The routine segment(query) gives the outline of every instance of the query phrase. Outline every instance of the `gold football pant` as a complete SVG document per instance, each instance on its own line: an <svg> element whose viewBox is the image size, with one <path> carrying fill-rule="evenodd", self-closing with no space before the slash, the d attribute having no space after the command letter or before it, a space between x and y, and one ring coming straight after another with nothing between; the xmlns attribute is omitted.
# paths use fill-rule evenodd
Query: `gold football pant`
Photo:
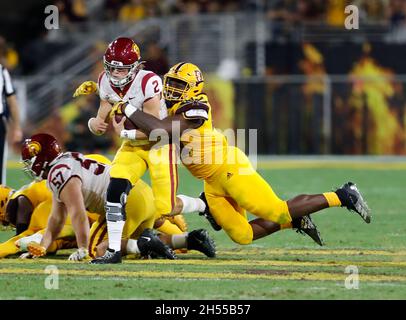
<svg viewBox="0 0 406 320"><path fill-rule="evenodd" d="M150 173L152 191L154 196L154 201L158 216L169 214L175 205L178 180L177 173L176 154L174 145L165 145L158 148L153 148L149 145L145 146L133 146L127 141L121 145L114 159L110 173L111 178L120 178L129 180L133 186L143 176L148 168Z"/></svg>
<svg viewBox="0 0 406 320"><path fill-rule="evenodd" d="M139 180L130 191L126 206L127 219L126 219L122 235L123 240L131 238L137 239L144 229L153 227L156 217L156 212L153 199L154 200L151 188L146 183L141 180ZM99 216L98 220L93 223L90 231L89 254L92 258L96 257L96 249L99 244L108 238L107 225L105 216Z"/></svg>
<svg viewBox="0 0 406 320"><path fill-rule="evenodd" d="M255 171L246 155L240 149L233 147L229 147L229 153L232 152L236 161L226 164L212 176L204 181L204 189L209 207L212 214L216 221L230 237L235 242L241 244L250 244L253 239L253 233L252 228L247 220L246 211L250 212L258 217L272 221L279 224L285 224L291 222L291 218L286 201L281 200L274 192L269 184Z"/></svg>

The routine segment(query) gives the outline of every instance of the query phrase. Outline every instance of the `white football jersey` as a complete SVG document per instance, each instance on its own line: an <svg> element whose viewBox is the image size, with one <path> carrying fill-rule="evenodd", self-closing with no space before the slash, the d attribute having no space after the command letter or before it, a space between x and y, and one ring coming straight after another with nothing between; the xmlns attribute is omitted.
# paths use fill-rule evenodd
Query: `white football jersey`
<svg viewBox="0 0 406 320"><path fill-rule="evenodd" d="M68 181L73 177L78 177L82 182L82 192L86 209L91 212L102 214L106 213L104 208L107 190L110 180L110 166L85 157L83 154L76 152L68 152L61 155L51 169L47 178L47 186L52 192L55 198L60 202L60 193Z"/></svg>
<svg viewBox="0 0 406 320"><path fill-rule="evenodd" d="M157 94L161 96L160 113L160 119L166 118L168 114L164 98L162 93L163 87L161 78L153 72L145 70L139 70L133 81L125 87L124 91L120 91L117 87L112 86L105 72L104 72L99 76L98 87L100 99L106 100L112 104L122 101L129 102L130 104L138 109L142 110L144 102L152 98Z"/></svg>

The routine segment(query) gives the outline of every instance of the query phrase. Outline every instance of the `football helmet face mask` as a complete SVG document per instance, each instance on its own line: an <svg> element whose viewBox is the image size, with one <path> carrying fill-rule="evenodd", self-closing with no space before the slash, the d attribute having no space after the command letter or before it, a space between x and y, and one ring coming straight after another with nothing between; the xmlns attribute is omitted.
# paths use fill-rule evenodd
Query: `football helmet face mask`
<svg viewBox="0 0 406 320"><path fill-rule="evenodd" d="M116 87L122 87L131 82L135 77L142 64L139 48L131 38L118 38L111 43L110 43L103 57L104 68L107 76L111 84ZM125 74L124 70L128 71Z"/></svg>
<svg viewBox="0 0 406 320"><path fill-rule="evenodd" d="M52 135L46 134L35 134L30 139L26 139L23 143L21 151L22 160L24 167L24 171L32 178L36 180L41 180L47 178L48 171L47 169L52 166L53 161L60 155L63 153L60 146L56 139Z"/></svg>
<svg viewBox="0 0 406 320"><path fill-rule="evenodd" d="M0 185L0 225L6 226L9 225L9 222L6 215L6 207L9 199L14 190L4 185Z"/></svg>
<svg viewBox="0 0 406 320"><path fill-rule="evenodd" d="M199 68L195 65L191 63L180 62L172 67L164 77L164 96L165 100L176 102L187 100L192 98L196 96L202 92L204 84L203 76Z"/></svg>

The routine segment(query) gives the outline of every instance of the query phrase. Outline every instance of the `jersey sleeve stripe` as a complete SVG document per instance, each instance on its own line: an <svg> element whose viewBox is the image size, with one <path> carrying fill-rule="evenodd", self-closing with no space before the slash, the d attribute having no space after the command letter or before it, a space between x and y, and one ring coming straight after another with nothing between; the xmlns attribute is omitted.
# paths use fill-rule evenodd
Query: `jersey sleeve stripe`
<svg viewBox="0 0 406 320"><path fill-rule="evenodd" d="M48 181L51 182L49 179L51 178L54 171L61 168L67 168L69 170L71 169L68 165L64 164L59 164L55 166L54 166L51 170L48 175Z"/></svg>
<svg viewBox="0 0 406 320"><path fill-rule="evenodd" d="M151 72L147 74L143 77L141 84L142 92L144 96L145 94L145 89L148 81L151 77L155 76L155 73Z"/></svg>

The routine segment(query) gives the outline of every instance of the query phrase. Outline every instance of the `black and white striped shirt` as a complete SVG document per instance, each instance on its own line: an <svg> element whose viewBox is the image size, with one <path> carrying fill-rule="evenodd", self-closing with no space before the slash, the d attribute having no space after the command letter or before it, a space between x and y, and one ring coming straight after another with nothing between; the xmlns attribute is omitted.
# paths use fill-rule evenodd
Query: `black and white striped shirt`
<svg viewBox="0 0 406 320"><path fill-rule="evenodd" d="M15 94L15 91L11 81L10 75L8 71L5 67L0 64L0 98L1 96L0 105L0 116L2 116L6 114L6 102L5 98Z"/></svg>

